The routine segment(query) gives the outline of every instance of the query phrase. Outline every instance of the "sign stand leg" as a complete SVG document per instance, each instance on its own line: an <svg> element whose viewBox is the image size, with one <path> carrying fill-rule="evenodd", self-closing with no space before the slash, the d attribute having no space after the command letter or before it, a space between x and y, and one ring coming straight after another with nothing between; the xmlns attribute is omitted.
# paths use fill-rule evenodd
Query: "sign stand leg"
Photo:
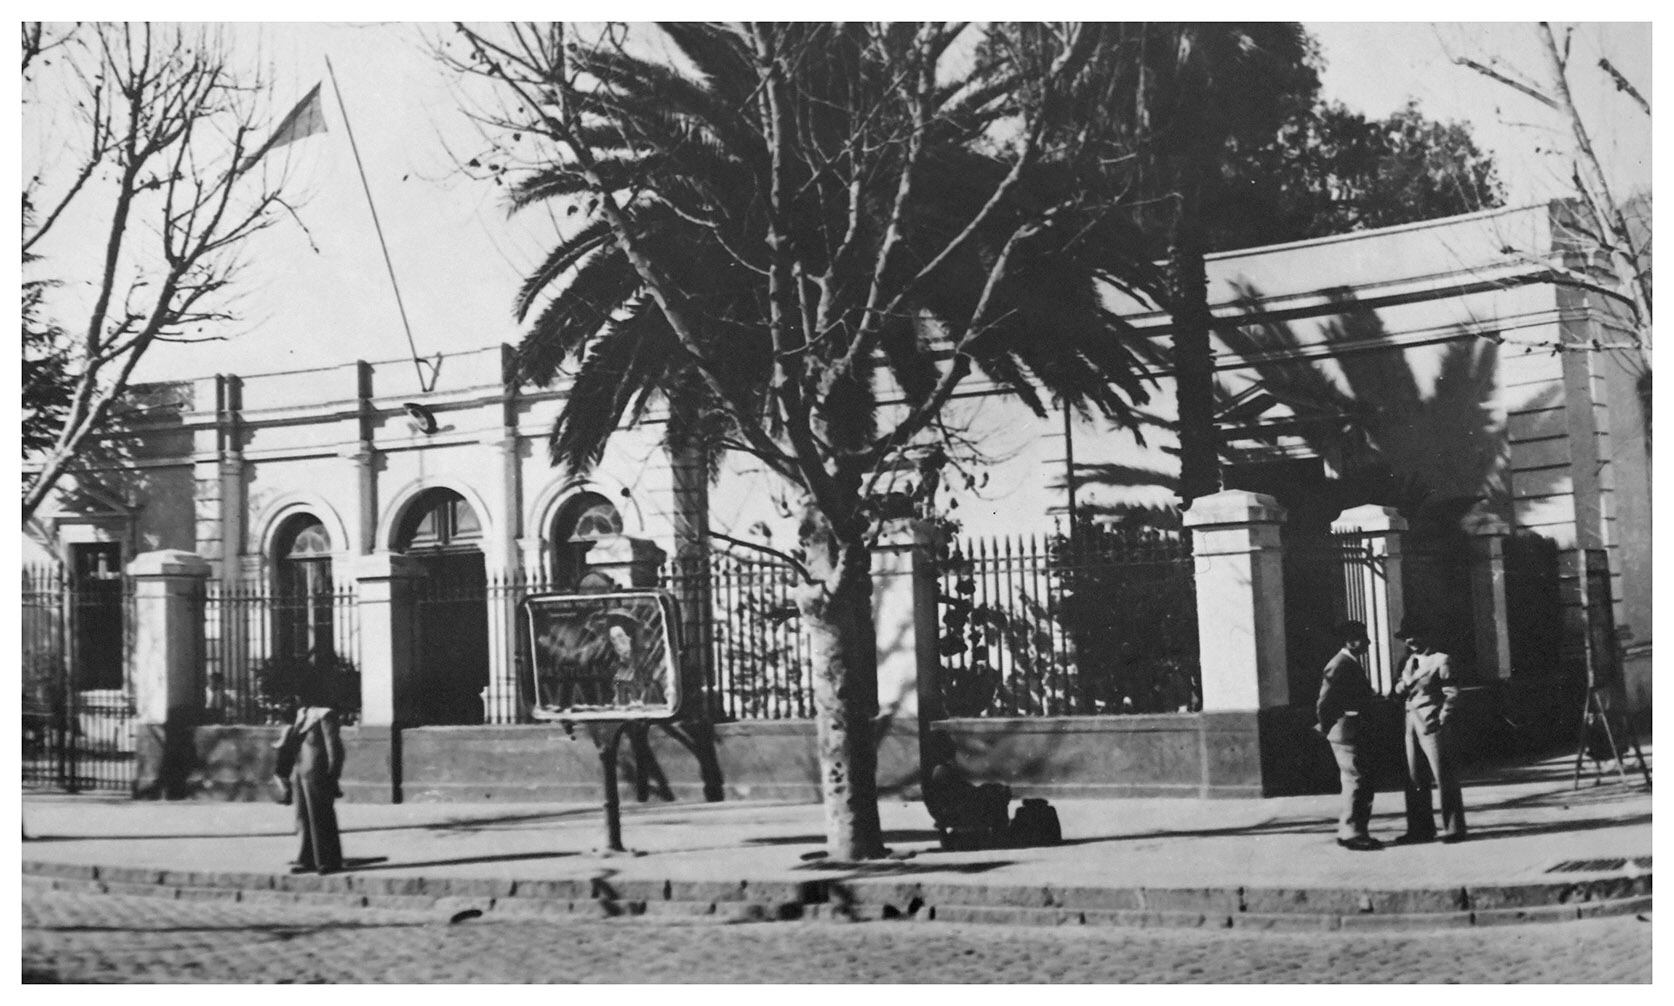
<svg viewBox="0 0 1674 1006"><path fill-rule="evenodd" d="M604 785L604 801L603 805L606 827L606 845L602 852L606 854L619 854L627 852L622 842L620 807L620 797L618 787L618 749L621 738L630 724L625 720L608 725L604 740L600 748L600 755Z"/></svg>

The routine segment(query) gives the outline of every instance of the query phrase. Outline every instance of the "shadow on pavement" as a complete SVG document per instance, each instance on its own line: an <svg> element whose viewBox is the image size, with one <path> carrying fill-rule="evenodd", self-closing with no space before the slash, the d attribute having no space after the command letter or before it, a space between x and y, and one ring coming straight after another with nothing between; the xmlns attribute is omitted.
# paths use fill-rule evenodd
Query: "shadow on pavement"
<svg viewBox="0 0 1674 1006"><path fill-rule="evenodd" d="M599 808L588 807L528 814L459 818L433 822L342 827L339 832L343 835L382 832L424 830L466 834L490 830L496 826L599 814ZM272 830L252 831L225 831L190 833L78 834L50 834L30 835L25 841L29 843L79 841L127 841L291 837L296 831L288 829L281 831Z"/></svg>
<svg viewBox="0 0 1674 1006"><path fill-rule="evenodd" d="M375 865L347 867L344 872L374 872L382 870L405 869L490 863L564 858L580 855L579 851L558 851L552 852L525 853L443 859L413 862L409 861L381 861ZM380 860L387 860L387 857L379 857Z"/></svg>
<svg viewBox="0 0 1674 1006"><path fill-rule="evenodd" d="M1504 838L1568 832L1575 832L1632 826L1651 823L1652 815L1648 813L1616 818L1592 818L1584 820L1536 824L1488 825L1472 824L1470 832L1472 842L1490 838Z"/></svg>
<svg viewBox="0 0 1674 1006"><path fill-rule="evenodd" d="M764 836L745 839L746 845L823 845L827 838L823 833L785 836ZM885 844L936 841L939 837L936 831L926 829L885 831L881 834Z"/></svg>
<svg viewBox="0 0 1674 1006"><path fill-rule="evenodd" d="M880 876L906 876L930 873L954 873L969 874L984 873L1014 865L1012 860L935 863L889 859L855 862L831 862L816 860L800 864L792 869L802 871L840 872L848 875L833 880L857 879Z"/></svg>

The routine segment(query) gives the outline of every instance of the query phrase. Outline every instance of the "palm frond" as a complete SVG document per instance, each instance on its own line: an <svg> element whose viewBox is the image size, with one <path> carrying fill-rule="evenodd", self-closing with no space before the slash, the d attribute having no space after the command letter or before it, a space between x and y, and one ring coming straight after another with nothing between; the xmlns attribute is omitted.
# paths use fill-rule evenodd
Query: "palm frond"
<svg viewBox="0 0 1674 1006"><path fill-rule="evenodd" d="M570 279L538 316L518 346L516 362L518 374L524 380L539 386L548 386L555 378L559 367L572 355L582 355L590 341L599 334L613 314L623 309L640 290L640 278L620 250L611 248L592 253L577 266Z"/></svg>
<svg viewBox="0 0 1674 1006"><path fill-rule="evenodd" d="M517 293L514 306L514 315L518 322L523 322L536 299L569 270L574 267L584 258L611 243L613 238L609 222L597 217L553 249L539 266L525 278Z"/></svg>

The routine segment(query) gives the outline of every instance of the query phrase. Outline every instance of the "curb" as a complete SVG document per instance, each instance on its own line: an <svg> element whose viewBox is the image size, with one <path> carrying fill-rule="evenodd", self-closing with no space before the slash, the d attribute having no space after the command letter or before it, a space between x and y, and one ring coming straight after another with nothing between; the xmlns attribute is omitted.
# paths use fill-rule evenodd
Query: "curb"
<svg viewBox="0 0 1674 1006"><path fill-rule="evenodd" d="M1560 882L1426 889L1362 889L1009 887L908 882L884 878L793 881L520 880L476 878L379 877L352 873L324 876L81 865L25 860L21 866L26 888L160 897L169 899L329 905L452 913L469 907L508 917L583 916L602 918L648 916L718 919L726 921L889 920L1043 926L1117 926L1302 931L1434 929L1566 921L1651 911L1651 873Z"/></svg>

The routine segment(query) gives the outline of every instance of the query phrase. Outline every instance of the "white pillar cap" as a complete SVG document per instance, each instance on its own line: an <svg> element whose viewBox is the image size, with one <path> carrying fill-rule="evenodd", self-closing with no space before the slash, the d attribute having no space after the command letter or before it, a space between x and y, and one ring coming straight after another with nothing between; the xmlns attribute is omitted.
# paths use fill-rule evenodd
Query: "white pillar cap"
<svg viewBox="0 0 1674 1006"><path fill-rule="evenodd" d="M1343 510L1333 521L1331 527L1332 532L1338 534L1361 532L1394 532L1407 530L1408 524L1395 508L1368 504Z"/></svg>
<svg viewBox="0 0 1674 1006"><path fill-rule="evenodd" d="M194 576L207 577L211 571L208 561L195 553L177 548L140 553L127 566L128 574L136 576Z"/></svg>
<svg viewBox="0 0 1674 1006"><path fill-rule="evenodd" d="M1191 528L1265 523L1272 524L1282 523L1286 517L1286 510L1271 496L1242 490L1224 490L1195 500L1182 514L1183 525Z"/></svg>

